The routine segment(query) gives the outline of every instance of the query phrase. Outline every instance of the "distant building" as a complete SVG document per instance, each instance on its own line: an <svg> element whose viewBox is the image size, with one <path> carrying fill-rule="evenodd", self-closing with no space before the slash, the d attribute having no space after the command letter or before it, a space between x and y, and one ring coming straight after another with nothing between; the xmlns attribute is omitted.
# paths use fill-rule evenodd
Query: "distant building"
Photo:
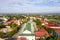
<svg viewBox="0 0 60 40"><path fill-rule="evenodd" d="M13 29L9 27L11 26L6 26L6 28L4 28L0 29L0 32L6 33L12 31Z"/></svg>
<svg viewBox="0 0 60 40"><path fill-rule="evenodd" d="M18 25L20 25L22 23L22 19L16 20L18 19L13 18L15 19L13 19L9 21L6 21L2 24L6 25L14 23Z"/></svg>
<svg viewBox="0 0 60 40"><path fill-rule="evenodd" d="M5 21L9 20L6 18L8 17L2 16L0 16L0 20L1 19Z"/></svg>
<svg viewBox="0 0 60 40"><path fill-rule="evenodd" d="M12 31L12 28L2 28L0 31L1 32L6 33Z"/></svg>
<svg viewBox="0 0 60 40"><path fill-rule="evenodd" d="M42 25L48 24L49 23L45 20L41 20Z"/></svg>

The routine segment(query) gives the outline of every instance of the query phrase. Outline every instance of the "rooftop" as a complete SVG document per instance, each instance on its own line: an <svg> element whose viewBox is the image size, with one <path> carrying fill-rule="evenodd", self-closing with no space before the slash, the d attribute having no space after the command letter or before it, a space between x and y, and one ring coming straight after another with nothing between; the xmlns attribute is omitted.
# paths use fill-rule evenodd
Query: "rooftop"
<svg viewBox="0 0 60 40"><path fill-rule="evenodd" d="M60 26L55 24L45 24L46 27L51 28L60 28Z"/></svg>
<svg viewBox="0 0 60 40"><path fill-rule="evenodd" d="M35 32L35 36L39 36L37 37L41 36L42 37L46 35L49 35L47 31L45 29L41 28L40 30Z"/></svg>
<svg viewBox="0 0 60 40"><path fill-rule="evenodd" d="M55 33L56 31L59 35L60 33L60 29L55 29Z"/></svg>

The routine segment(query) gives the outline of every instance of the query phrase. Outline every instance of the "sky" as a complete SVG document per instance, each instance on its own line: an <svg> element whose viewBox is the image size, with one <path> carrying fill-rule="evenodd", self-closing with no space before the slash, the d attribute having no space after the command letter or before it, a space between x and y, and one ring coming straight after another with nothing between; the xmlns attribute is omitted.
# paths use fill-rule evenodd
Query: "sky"
<svg viewBox="0 0 60 40"><path fill-rule="evenodd" d="M0 13L60 13L60 0L0 0Z"/></svg>

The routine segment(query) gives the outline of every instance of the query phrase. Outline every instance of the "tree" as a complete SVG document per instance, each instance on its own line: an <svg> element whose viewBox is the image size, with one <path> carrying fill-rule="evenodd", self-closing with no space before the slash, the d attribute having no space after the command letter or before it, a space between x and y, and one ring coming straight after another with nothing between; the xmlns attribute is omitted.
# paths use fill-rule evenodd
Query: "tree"
<svg viewBox="0 0 60 40"><path fill-rule="evenodd" d="M20 15L13 16L17 19L24 19L25 17L21 15Z"/></svg>
<svg viewBox="0 0 60 40"><path fill-rule="evenodd" d="M18 26L17 24L13 23L12 24L8 24L8 26L11 26L9 27L14 28Z"/></svg>
<svg viewBox="0 0 60 40"><path fill-rule="evenodd" d="M54 30L55 29L49 28L45 27L47 26L41 26L50 34L52 34Z"/></svg>
<svg viewBox="0 0 60 40"><path fill-rule="evenodd" d="M27 18L23 20L23 23L27 23L28 22L30 18Z"/></svg>
<svg viewBox="0 0 60 40"><path fill-rule="evenodd" d="M48 23L51 24L55 24L59 21L55 20L49 20Z"/></svg>
<svg viewBox="0 0 60 40"><path fill-rule="evenodd" d="M38 28L41 28L42 26L42 24L40 20L38 19L34 20L33 18L33 20L36 24Z"/></svg>
<svg viewBox="0 0 60 40"><path fill-rule="evenodd" d="M3 38L5 34L1 32L0 33L0 38Z"/></svg>
<svg viewBox="0 0 60 40"><path fill-rule="evenodd" d="M14 30L12 31L7 33L8 36L11 37L17 32Z"/></svg>
<svg viewBox="0 0 60 40"><path fill-rule="evenodd" d="M54 38L50 36L51 37L46 38L46 40L54 40Z"/></svg>
<svg viewBox="0 0 60 40"><path fill-rule="evenodd" d="M1 24L0 23L0 28L5 28L5 25Z"/></svg>

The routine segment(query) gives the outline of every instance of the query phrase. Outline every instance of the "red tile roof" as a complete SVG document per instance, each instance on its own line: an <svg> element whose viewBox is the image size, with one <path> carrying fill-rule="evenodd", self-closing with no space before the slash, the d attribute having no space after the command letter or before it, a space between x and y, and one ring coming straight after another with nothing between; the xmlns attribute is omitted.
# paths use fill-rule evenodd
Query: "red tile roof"
<svg viewBox="0 0 60 40"><path fill-rule="evenodd" d="M60 26L59 26L55 24L45 24L46 27L51 28L59 28Z"/></svg>
<svg viewBox="0 0 60 40"><path fill-rule="evenodd" d="M7 21L2 24L10 24L15 20L10 20L12 21Z"/></svg>
<svg viewBox="0 0 60 40"><path fill-rule="evenodd" d="M5 25L13 23L18 24L18 20L16 19L12 19L12 20L4 22L3 24ZM22 22L22 19L19 19L19 22Z"/></svg>
<svg viewBox="0 0 60 40"><path fill-rule="evenodd" d="M45 29L41 28L40 30L35 32L35 34L34 32L35 36L42 36L40 37L47 35L49 35L47 31Z"/></svg>
<svg viewBox="0 0 60 40"><path fill-rule="evenodd" d="M20 38L16 39L18 40L26 40L26 38L22 37Z"/></svg>
<svg viewBox="0 0 60 40"><path fill-rule="evenodd" d="M60 29L55 29L55 30L59 35L60 33Z"/></svg>
<svg viewBox="0 0 60 40"><path fill-rule="evenodd" d="M48 24L48 22L44 20L41 20L41 23L44 24Z"/></svg>
<svg viewBox="0 0 60 40"><path fill-rule="evenodd" d="M57 26L59 25L53 24L47 24L47 26Z"/></svg>
<svg viewBox="0 0 60 40"><path fill-rule="evenodd" d="M45 21L43 20L40 21L43 23L45 23Z"/></svg>

